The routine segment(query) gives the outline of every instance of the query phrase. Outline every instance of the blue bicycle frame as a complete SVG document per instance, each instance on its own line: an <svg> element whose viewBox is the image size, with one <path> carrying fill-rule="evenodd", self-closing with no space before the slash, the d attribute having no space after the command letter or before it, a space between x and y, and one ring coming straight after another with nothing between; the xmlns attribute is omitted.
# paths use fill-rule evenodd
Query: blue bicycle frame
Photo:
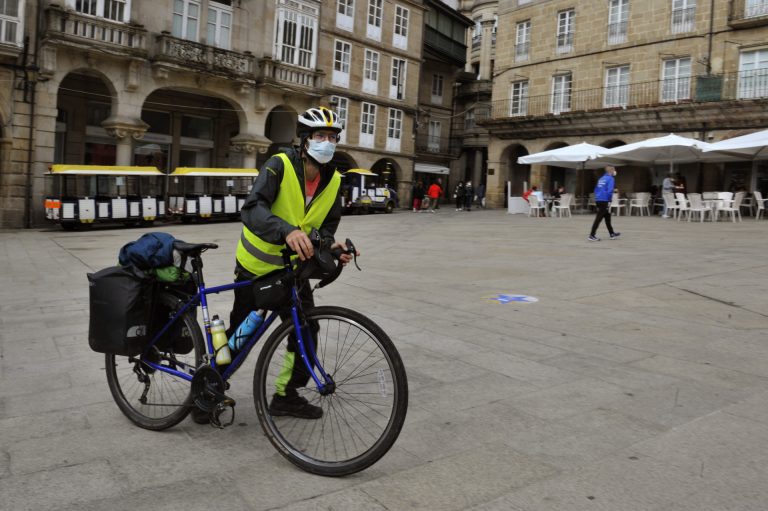
<svg viewBox="0 0 768 511"><path fill-rule="evenodd" d="M147 359L146 354L190 307L194 307L199 303L202 310L206 341L206 349L210 365L216 369L215 355L210 328L210 321L208 312L207 295L219 293L253 285L252 281L246 280L224 285L206 288L202 282L198 285L198 292L187 301L183 305L153 338L142 354L142 363L156 370L170 374L188 381L193 379L196 369L176 360L176 366L182 366L180 370L176 368L162 365ZM309 355L305 346L304 329L300 327L300 322L297 305L299 301L295 284L291 291L291 317L293 321L300 355L312 378L315 382L319 392L323 393L332 379L325 371L317 358L316 350L310 350ZM258 328L248 339L229 365L220 372L223 380L227 381L241 365L263 334L274 322L279 316L278 311L272 311ZM319 379L312 367L316 368L320 374Z"/></svg>

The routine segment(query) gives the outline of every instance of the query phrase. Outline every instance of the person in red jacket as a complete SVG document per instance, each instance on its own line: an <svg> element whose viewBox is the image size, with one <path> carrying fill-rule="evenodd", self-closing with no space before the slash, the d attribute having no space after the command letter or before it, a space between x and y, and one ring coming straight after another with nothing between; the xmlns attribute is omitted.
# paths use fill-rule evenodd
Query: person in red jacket
<svg viewBox="0 0 768 511"><path fill-rule="evenodd" d="M438 207L440 197L442 196L443 192L441 185L441 178L437 178L437 181L431 184L428 190L427 194L430 200L429 203L429 211L432 213L436 212L433 210Z"/></svg>

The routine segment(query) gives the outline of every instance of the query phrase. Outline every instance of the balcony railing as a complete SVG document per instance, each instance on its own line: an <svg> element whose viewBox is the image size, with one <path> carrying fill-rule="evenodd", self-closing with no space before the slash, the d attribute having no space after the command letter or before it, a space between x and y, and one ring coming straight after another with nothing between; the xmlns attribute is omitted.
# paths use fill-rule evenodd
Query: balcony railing
<svg viewBox="0 0 768 511"><path fill-rule="evenodd" d="M572 91L570 98L569 112L559 111L560 115L577 112L621 109L665 105L665 104L741 100L768 98L768 68L759 70L717 75L697 76L624 85ZM498 119L552 115L553 95L548 94L521 98L493 101L491 111L491 119ZM486 120L478 113L476 123Z"/></svg>
<svg viewBox="0 0 768 511"><path fill-rule="evenodd" d="M462 65L466 60L466 45L462 42L451 38L443 34L430 26L426 26L423 35L425 45L434 51L445 55Z"/></svg>
<svg viewBox="0 0 768 511"><path fill-rule="evenodd" d="M288 86L298 86L302 88L318 90L322 89L323 85L324 72L300 67L274 60L268 57L263 57L259 62L259 72L258 79L263 82L270 83L279 83Z"/></svg>
<svg viewBox="0 0 768 511"><path fill-rule="evenodd" d="M621 21L619 22L609 23L608 28L608 44L618 44L626 42L627 38L628 21Z"/></svg>
<svg viewBox="0 0 768 511"><path fill-rule="evenodd" d="M115 53L146 53L147 47L146 38L148 33L143 27L139 26L116 22L101 18L83 15L72 11L66 11L56 5L51 5L46 11L46 38L65 41L88 47L95 47Z"/></svg>
<svg viewBox="0 0 768 511"><path fill-rule="evenodd" d="M735 28L745 28L753 26L762 25L768 23L768 0L732 0L730 5L729 24Z"/></svg>
<svg viewBox="0 0 768 511"><path fill-rule="evenodd" d="M569 32L556 35L556 51L558 54L567 53L571 52L573 48L573 44L574 36L573 32Z"/></svg>
<svg viewBox="0 0 768 511"><path fill-rule="evenodd" d="M460 150L462 146L459 140L454 137L441 137L429 135L430 134L421 133L416 135L415 148L416 152L425 153L431 153L437 155L456 157L460 154Z"/></svg>
<svg viewBox="0 0 768 511"><path fill-rule="evenodd" d="M156 60L180 65L186 67L200 68L222 73L244 76L253 76L255 58L248 52L239 52L227 50L177 38L165 33L157 36Z"/></svg>

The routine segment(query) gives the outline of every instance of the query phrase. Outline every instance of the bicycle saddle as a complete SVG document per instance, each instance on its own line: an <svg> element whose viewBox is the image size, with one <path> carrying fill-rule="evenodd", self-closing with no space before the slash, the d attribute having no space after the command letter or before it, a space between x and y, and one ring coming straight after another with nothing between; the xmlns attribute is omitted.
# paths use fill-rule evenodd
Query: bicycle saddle
<svg viewBox="0 0 768 511"><path fill-rule="evenodd" d="M210 249L214 249L218 248L218 245L213 243L189 243L177 240L173 242L173 248L178 251L184 255L191 256L197 256L206 250Z"/></svg>

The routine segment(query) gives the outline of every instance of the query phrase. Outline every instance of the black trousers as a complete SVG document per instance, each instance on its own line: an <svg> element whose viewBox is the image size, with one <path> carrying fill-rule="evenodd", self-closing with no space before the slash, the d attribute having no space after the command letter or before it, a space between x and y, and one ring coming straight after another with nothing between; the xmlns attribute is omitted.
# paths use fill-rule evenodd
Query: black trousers
<svg viewBox="0 0 768 511"><path fill-rule="evenodd" d="M234 290L235 298L232 310L230 314L230 325L226 332L227 338L231 336L237 328L253 310L258 310L254 303L254 295L252 287L244 286ZM296 395L296 389L307 385L310 375L303 361L301 360L296 336L292 333L289 337L287 350L295 354L292 375L286 387L286 396ZM314 307L314 301L311 287L306 280L299 290L299 296L303 310L307 311ZM304 326L302 334L306 343L311 335L311 346L304 345L309 350L315 351L315 344L319 326L314 322L310 322L308 332ZM254 275L239 266L235 269L236 282L253 279ZM280 311L280 317L283 321L291 319L291 310Z"/></svg>
<svg viewBox="0 0 768 511"><path fill-rule="evenodd" d="M603 219L610 235L613 235L614 232L611 223L610 203L606 201L596 201L596 205L597 211L595 219L592 226L590 235L595 236L598 228Z"/></svg>

